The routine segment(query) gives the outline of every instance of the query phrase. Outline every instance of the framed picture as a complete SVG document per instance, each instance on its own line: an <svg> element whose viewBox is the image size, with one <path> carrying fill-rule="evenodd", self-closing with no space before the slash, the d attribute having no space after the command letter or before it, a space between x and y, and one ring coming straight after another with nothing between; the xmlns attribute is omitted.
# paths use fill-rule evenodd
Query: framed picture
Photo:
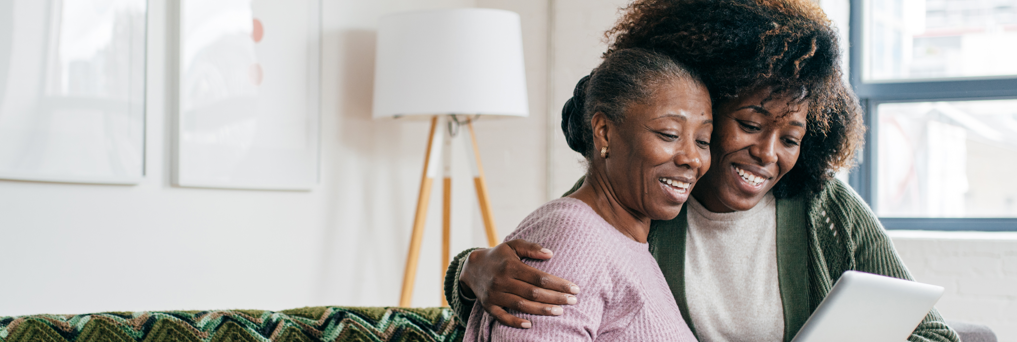
<svg viewBox="0 0 1017 342"><path fill-rule="evenodd" d="M0 2L0 179L111 184L137 184L144 176L145 146L145 57L147 0L9 0Z"/></svg>
<svg viewBox="0 0 1017 342"><path fill-rule="evenodd" d="M308 190L317 184L319 168L319 116L320 2L316 0L180 0L179 64L179 96L176 139L175 185L191 187L284 190Z"/></svg>

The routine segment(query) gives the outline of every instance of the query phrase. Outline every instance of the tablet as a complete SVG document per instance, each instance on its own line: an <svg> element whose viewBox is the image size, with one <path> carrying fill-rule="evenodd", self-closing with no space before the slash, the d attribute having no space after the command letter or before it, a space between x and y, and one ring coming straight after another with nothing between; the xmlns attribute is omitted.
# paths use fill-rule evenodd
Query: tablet
<svg viewBox="0 0 1017 342"><path fill-rule="evenodd" d="M943 287L856 271L847 271L842 275L828 295L818 307L792 341L797 342L816 342L863 341L876 342L887 341L898 342L905 341L941 297L944 291Z"/></svg>

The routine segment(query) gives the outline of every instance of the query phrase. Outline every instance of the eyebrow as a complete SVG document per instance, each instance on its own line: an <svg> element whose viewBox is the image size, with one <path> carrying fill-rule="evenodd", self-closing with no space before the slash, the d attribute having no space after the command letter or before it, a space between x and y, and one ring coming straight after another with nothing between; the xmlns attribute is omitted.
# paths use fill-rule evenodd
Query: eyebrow
<svg viewBox="0 0 1017 342"><path fill-rule="evenodd" d="M679 119L684 122L688 122L688 117L684 115L676 114L670 113L672 114L666 114L656 118L649 120L651 121L655 121L660 119L671 118L675 118ZM713 124L714 121L712 119L704 121L704 123L709 124Z"/></svg>
<svg viewBox="0 0 1017 342"><path fill-rule="evenodd" d="M772 116L772 114L761 106L752 105L741 107L736 109L736 111L744 109L752 109L757 112L758 112L767 116ZM790 125L799 127L806 128L806 124L799 121L790 121L789 123Z"/></svg>
<svg viewBox="0 0 1017 342"><path fill-rule="evenodd" d="M682 121L688 121L688 117L684 115L670 113L652 119L649 121L655 121L660 119L671 118L676 118L681 120Z"/></svg>
<svg viewBox="0 0 1017 342"><path fill-rule="evenodd" d="M762 106L756 105L750 105L742 107L736 109L736 111L739 111L743 109L752 109L763 114L768 116L772 116L772 114L764 108Z"/></svg>

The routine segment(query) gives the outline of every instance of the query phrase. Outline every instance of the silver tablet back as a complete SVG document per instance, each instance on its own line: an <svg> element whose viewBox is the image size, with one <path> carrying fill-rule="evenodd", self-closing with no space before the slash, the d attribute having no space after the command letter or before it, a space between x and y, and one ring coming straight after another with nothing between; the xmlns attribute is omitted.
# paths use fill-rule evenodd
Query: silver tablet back
<svg viewBox="0 0 1017 342"><path fill-rule="evenodd" d="M942 295L944 291L942 287L878 275L854 271L846 271L841 277L828 295L794 338L792 342L837 342L841 341L896 342L905 341L910 334L923 319Z"/></svg>

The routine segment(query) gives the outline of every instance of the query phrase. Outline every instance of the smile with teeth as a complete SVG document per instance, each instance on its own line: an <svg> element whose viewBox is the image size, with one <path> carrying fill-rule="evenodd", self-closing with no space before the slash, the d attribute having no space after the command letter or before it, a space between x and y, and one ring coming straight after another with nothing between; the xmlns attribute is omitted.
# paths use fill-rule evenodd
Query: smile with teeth
<svg viewBox="0 0 1017 342"><path fill-rule="evenodd" d="M739 168L735 167L737 173L741 176L743 180L754 186L757 186L763 182L767 178L757 176L749 172Z"/></svg>
<svg viewBox="0 0 1017 342"><path fill-rule="evenodd" d="M688 183L666 178L659 178L660 182L674 188L680 192L684 192L688 190L692 183Z"/></svg>

